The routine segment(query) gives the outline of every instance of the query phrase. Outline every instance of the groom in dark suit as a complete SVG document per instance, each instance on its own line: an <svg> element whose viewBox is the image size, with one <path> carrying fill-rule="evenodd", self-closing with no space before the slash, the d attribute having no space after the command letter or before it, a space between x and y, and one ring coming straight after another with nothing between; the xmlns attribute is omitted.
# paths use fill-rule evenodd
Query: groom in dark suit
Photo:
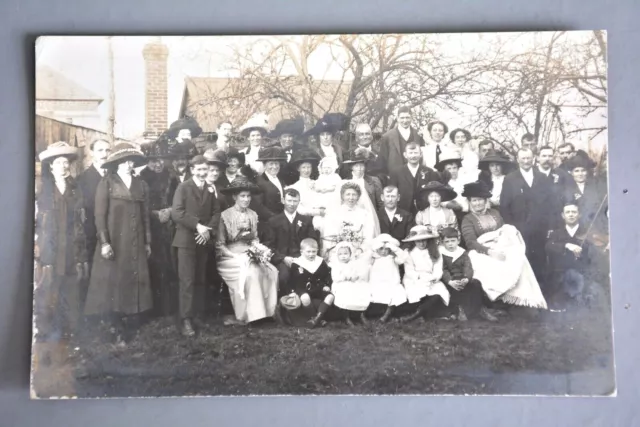
<svg viewBox="0 0 640 427"><path fill-rule="evenodd" d="M270 218L268 222L268 233L264 244L271 249L274 253L271 259L271 263L278 268L279 290L279 294L286 294L290 292L289 286L290 268L294 258L300 256L300 242L306 238L311 238L317 241L318 235L313 226L311 216L301 215L297 213L297 209L300 202L300 195L297 190L290 188L285 190L284 207L284 211Z"/></svg>
<svg viewBox="0 0 640 427"><path fill-rule="evenodd" d="M409 107L400 107L397 116L398 125L384 134L380 141L380 150L379 154L382 159L382 165L387 174L398 168L407 162L406 158L403 155L406 145L413 141L420 146L424 146L424 141L415 128L411 127L411 111Z"/></svg>
<svg viewBox="0 0 640 427"><path fill-rule="evenodd" d="M381 198L384 206L378 210L378 217L380 225L380 230L381 234L388 234L399 241L401 241L408 236L410 229L415 225L414 220L414 215L407 211L398 207L398 203L401 198L397 187L390 185L383 189L383 193Z"/></svg>
<svg viewBox="0 0 640 427"><path fill-rule="evenodd" d="M547 236L554 225L555 205L554 201L552 181L537 169L533 167L534 156L532 150L528 148L521 148L518 152L517 159L519 168L511 172L505 177L502 190L500 211L506 224L514 225L520 232L525 242L528 259L539 282L544 278L546 260L545 247Z"/></svg>
<svg viewBox="0 0 640 427"><path fill-rule="evenodd" d="M442 181L440 174L432 169L421 164L421 151L419 146L415 143L410 143L405 146L404 156L407 161L407 163L398 167L390 172L389 184L398 188L399 194L399 198L398 207L415 215L419 211L415 198L417 189L431 181Z"/></svg>

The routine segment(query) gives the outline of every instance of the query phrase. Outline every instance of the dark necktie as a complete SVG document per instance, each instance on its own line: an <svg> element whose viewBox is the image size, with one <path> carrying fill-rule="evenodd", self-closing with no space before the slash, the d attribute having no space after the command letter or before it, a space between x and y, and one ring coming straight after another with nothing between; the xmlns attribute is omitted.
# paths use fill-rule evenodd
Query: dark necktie
<svg viewBox="0 0 640 427"><path fill-rule="evenodd" d="M441 149L439 144L437 144L436 147L436 164L440 162L440 159Z"/></svg>

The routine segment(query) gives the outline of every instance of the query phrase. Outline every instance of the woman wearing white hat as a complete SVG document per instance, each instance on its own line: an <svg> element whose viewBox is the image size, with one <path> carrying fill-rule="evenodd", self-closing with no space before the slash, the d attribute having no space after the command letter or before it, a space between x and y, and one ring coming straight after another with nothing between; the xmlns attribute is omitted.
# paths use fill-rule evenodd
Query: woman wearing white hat
<svg viewBox="0 0 640 427"><path fill-rule="evenodd" d="M42 186L37 198L36 244L39 254L39 261L43 269L43 280L35 286L37 340L57 339L74 333L81 311L81 282L88 277L88 268L83 220L84 216L82 194L75 179L70 175L69 165L77 158L77 149L64 142L55 142L38 156L42 163Z"/></svg>

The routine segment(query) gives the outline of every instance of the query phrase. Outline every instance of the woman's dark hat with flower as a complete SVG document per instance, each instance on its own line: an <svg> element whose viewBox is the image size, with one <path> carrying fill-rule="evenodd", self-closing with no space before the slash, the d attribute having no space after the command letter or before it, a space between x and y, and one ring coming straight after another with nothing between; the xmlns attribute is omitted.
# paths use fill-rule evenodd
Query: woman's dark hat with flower
<svg viewBox="0 0 640 427"><path fill-rule="evenodd" d="M134 167L138 167L144 165L147 161L147 160L143 152L138 148L131 144L125 143L118 143L113 149L102 166L105 168L115 166L124 161L134 161Z"/></svg>
<svg viewBox="0 0 640 427"><path fill-rule="evenodd" d="M564 161L563 166L566 170L570 172L574 169L578 167L584 168L588 170L595 168L596 164L589 156L584 150L577 150L575 155Z"/></svg>
<svg viewBox="0 0 640 427"><path fill-rule="evenodd" d="M59 141L54 143L50 145L42 152L38 156L41 162L49 162L53 160L58 157L66 157L71 161L77 159L77 153L78 149L74 147L63 141Z"/></svg>
<svg viewBox="0 0 640 427"><path fill-rule="evenodd" d="M193 157L198 154L197 148L193 142L189 141L186 141L181 143L170 144L168 149L169 153L169 157L176 159L184 159L189 160Z"/></svg>
<svg viewBox="0 0 640 427"><path fill-rule="evenodd" d="M348 130L348 118L345 114L341 113L326 113L316 124L315 126L306 132L305 132L304 136L317 135L324 132L328 132L334 134L340 131L344 131Z"/></svg>
<svg viewBox="0 0 640 427"><path fill-rule="evenodd" d="M304 121L302 117L299 117L291 119L284 119L277 123L275 128L269 135L270 138L278 138L285 134L289 134L295 137L300 136L304 133Z"/></svg>
<svg viewBox="0 0 640 427"><path fill-rule="evenodd" d="M190 117L186 117L179 119L172 123L166 133L168 137L173 139L176 138L179 133L181 129L186 129L190 130L191 138L196 138L202 133L202 129L199 125L196 120Z"/></svg>
<svg viewBox="0 0 640 427"><path fill-rule="evenodd" d="M431 181L426 184L422 185L418 190L420 195L427 195L432 192L437 192L441 197L441 202L451 201L457 197L457 193L450 187L437 181Z"/></svg>
<svg viewBox="0 0 640 427"><path fill-rule="evenodd" d="M481 181L476 181L476 182L465 184L463 189L462 196L468 198L482 198L487 199L492 197L492 194L487 185L487 184Z"/></svg>
<svg viewBox="0 0 640 427"><path fill-rule="evenodd" d="M224 151L219 149L217 150L209 149L204 152L203 155L207 161L208 165L216 165L222 168L226 168L228 165L227 155Z"/></svg>
<svg viewBox="0 0 640 427"><path fill-rule="evenodd" d="M259 152L257 161L263 162L272 161L287 161L287 156L285 150L277 146L262 148Z"/></svg>
<svg viewBox="0 0 640 427"><path fill-rule="evenodd" d="M489 150L483 158L479 160L478 168L482 170L489 171L489 163L498 163L502 165L502 173L505 175L510 171L515 168L516 164L503 153L499 151L493 150Z"/></svg>
<svg viewBox="0 0 640 427"><path fill-rule="evenodd" d="M227 164L231 158L237 158L241 165L244 165L246 161L245 153L241 152L236 149L232 147L228 149L227 156Z"/></svg>
<svg viewBox="0 0 640 427"><path fill-rule="evenodd" d="M253 194L261 193L261 189L255 184L245 177L241 176L237 176L228 186L220 190L223 194L236 194L243 191L249 191Z"/></svg>
<svg viewBox="0 0 640 427"><path fill-rule="evenodd" d="M289 163L293 169L297 168L301 164L306 162L310 163L315 166L317 166L321 159L320 155L314 151L310 149L303 149L294 151L290 160Z"/></svg>
<svg viewBox="0 0 640 427"><path fill-rule="evenodd" d="M370 160L367 155L363 150L356 149L356 150L351 151L349 155L349 159L342 162L343 165L350 164L361 163L365 163L365 164Z"/></svg>
<svg viewBox="0 0 640 427"><path fill-rule="evenodd" d="M152 142L140 145L141 150L147 158L148 160L155 159L169 159L173 157L170 152L169 142L166 138L162 137L157 140Z"/></svg>

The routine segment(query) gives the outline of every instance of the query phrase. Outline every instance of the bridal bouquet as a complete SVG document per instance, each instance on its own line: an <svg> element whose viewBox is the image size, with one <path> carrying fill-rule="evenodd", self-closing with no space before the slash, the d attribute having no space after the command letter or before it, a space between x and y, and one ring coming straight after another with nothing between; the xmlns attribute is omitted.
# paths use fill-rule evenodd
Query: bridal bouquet
<svg viewBox="0 0 640 427"><path fill-rule="evenodd" d="M331 239L336 243L344 241L351 243L359 244L363 242L362 230L363 226L362 225L356 229L354 224L347 221L343 221L339 234L338 234Z"/></svg>
<svg viewBox="0 0 640 427"><path fill-rule="evenodd" d="M253 243L247 250L246 252L250 260L254 261L259 264L268 264L273 254L273 251L264 245L259 243Z"/></svg>

